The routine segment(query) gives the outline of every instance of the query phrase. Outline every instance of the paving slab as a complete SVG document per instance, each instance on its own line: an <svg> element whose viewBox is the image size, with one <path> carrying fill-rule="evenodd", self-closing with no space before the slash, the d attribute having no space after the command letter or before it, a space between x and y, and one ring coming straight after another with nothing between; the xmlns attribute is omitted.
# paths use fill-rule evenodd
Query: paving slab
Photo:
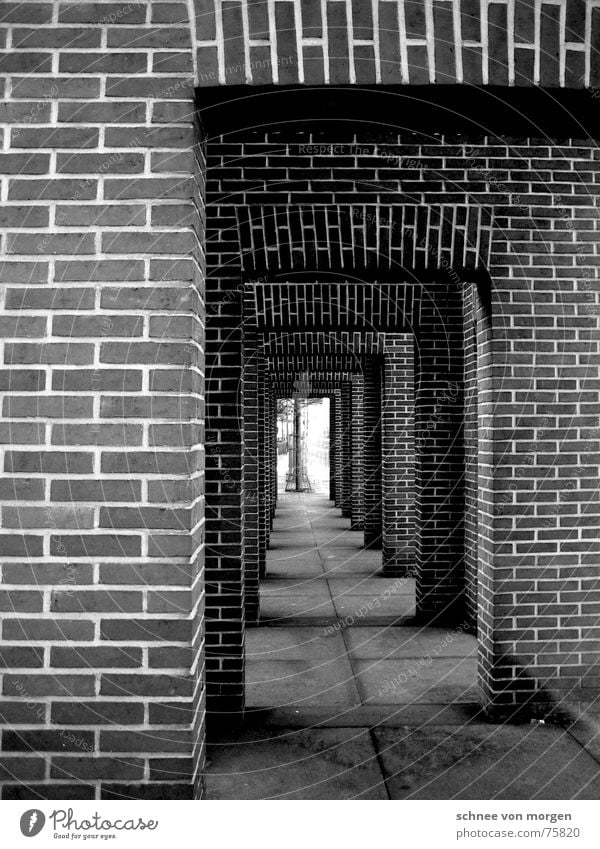
<svg viewBox="0 0 600 849"><path fill-rule="evenodd" d="M361 549L370 554L377 554L377 552L363 548L364 534L357 532L343 531L339 530L334 533L327 533L317 528L314 531L314 535L321 549L330 549L342 551ZM381 551L378 555L381 556Z"/></svg>
<svg viewBox="0 0 600 849"><path fill-rule="evenodd" d="M265 800L269 799L324 800L384 800L388 798L370 735L366 729L324 729L282 729L246 730L231 740L208 748L209 763L207 773L207 799Z"/></svg>
<svg viewBox="0 0 600 849"><path fill-rule="evenodd" d="M541 725L494 725L472 724L464 727L454 728L429 727L402 732L397 729L377 728L373 732L392 799L528 799L598 799L600 795L600 765L561 728Z"/></svg>
<svg viewBox="0 0 600 849"><path fill-rule="evenodd" d="M463 633L457 633L451 629L433 628L434 627L385 626L383 627L349 627L344 632L351 656L357 659L393 659L399 657L462 657L475 656L477 652L477 641L475 636Z"/></svg>

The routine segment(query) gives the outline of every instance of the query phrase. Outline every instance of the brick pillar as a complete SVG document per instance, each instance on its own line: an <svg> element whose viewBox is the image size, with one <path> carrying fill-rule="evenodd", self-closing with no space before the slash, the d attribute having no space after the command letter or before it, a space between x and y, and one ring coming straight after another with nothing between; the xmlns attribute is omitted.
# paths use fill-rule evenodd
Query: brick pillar
<svg viewBox="0 0 600 849"><path fill-rule="evenodd" d="M351 382L351 464L352 483L351 498L351 530L364 530L363 465L363 380L362 375L354 375Z"/></svg>
<svg viewBox="0 0 600 849"><path fill-rule="evenodd" d="M414 573L415 542L414 489L414 397L413 334L385 334L384 374L382 412L382 449L383 481L382 485L383 569L386 574L401 576Z"/></svg>
<svg viewBox="0 0 600 849"><path fill-rule="evenodd" d="M381 365L378 358L367 355L364 359L364 403L363 412L364 446L364 545L369 548L380 548L382 541L382 454L381 431Z"/></svg>
<svg viewBox="0 0 600 849"><path fill-rule="evenodd" d="M278 493L278 480L277 475L278 463L277 440L278 429L277 414L277 398L273 388L271 385L269 392L270 420L271 444L271 466L270 485L271 489L270 512L270 527L272 531L276 508Z"/></svg>
<svg viewBox="0 0 600 849"><path fill-rule="evenodd" d="M462 621L464 614L464 450L463 437L463 334L460 292L454 284L444 282L424 285L421 307L421 318L417 333L415 357L415 461L417 542L416 546L417 594L417 614L427 621L455 623Z"/></svg>
<svg viewBox="0 0 600 849"><path fill-rule="evenodd" d="M464 425L465 460L465 620L473 634L477 631L478 608L478 592L480 497L479 484L479 442L478 401L479 387L483 373L483 365L478 346L478 335L484 318L481 312L481 305L476 285L469 282L464 285L463 291L464 295L463 302L465 342L464 346L465 368L465 402Z"/></svg>
<svg viewBox="0 0 600 849"><path fill-rule="evenodd" d="M555 239L559 231L570 250L548 259L548 266L519 280L494 278L490 304L482 309L483 292L477 304L477 369L479 516L478 524L480 675L484 703L492 717L574 714L597 704L599 688L598 608L600 595L600 506L598 498L600 395L598 379L600 310L597 257L586 237L588 222L598 219L595 207L571 206L565 198L565 209L550 209L551 216L543 224Z"/></svg>
<svg viewBox="0 0 600 849"><path fill-rule="evenodd" d="M340 401L341 422L340 441L341 481L341 492L340 505L343 517L351 519L352 483L352 390L350 381L346 380L342 383Z"/></svg>
<svg viewBox="0 0 600 849"><path fill-rule="evenodd" d="M5 603L2 619L2 660L17 670L4 672L2 688L2 764L3 799L34 798L190 798L193 780L202 767L204 749L203 610L203 456L202 452L203 336L203 152L199 149L191 75L190 22L177 27L151 23L156 4L39 3L3 5L0 15L10 48L3 56L1 82L6 101L2 109L3 157L2 233L3 442L0 545ZM177 31L176 72L157 77L166 56L152 49ZM127 51L101 56L107 44Z"/></svg>
<svg viewBox="0 0 600 849"><path fill-rule="evenodd" d="M239 251L234 207L212 203L208 192L207 250L206 409L206 518L207 702L209 719L215 720L228 712L237 714L243 709L244 683L244 655L243 646L245 625L243 560L244 556L244 519L242 506L244 449L243 421L239 414L245 395L242 335L243 306L240 286ZM211 144L208 148L208 171L211 171Z"/></svg>
<svg viewBox="0 0 600 849"><path fill-rule="evenodd" d="M329 426L329 500L336 503L336 478L337 474L336 451L336 397L334 393L330 397Z"/></svg>

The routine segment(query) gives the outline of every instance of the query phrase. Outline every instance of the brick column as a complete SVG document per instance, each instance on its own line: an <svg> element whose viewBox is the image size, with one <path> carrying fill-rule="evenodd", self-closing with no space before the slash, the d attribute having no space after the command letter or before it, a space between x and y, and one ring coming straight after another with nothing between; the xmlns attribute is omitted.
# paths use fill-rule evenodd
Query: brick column
<svg viewBox="0 0 600 849"><path fill-rule="evenodd" d="M272 525L273 497L273 451L274 447L273 438L273 429L272 402L270 382L266 375L265 386L265 470L266 478L265 482L266 514L266 547L268 547Z"/></svg>
<svg viewBox="0 0 600 849"><path fill-rule="evenodd" d="M415 356L415 461L417 542L416 549L417 586L417 614L427 621L455 623L462 621L464 614L464 475L463 412L463 335L460 291L452 284L443 282L423 285L420 322L417 332Z"/></svg>
<svg viewBox="0 0 600 849"><path fill-rule="evenodd" d="M367 355L364 359L364 403L363 412L364 446L364 545L369 548L380 548L382 541L382 455L381 432L381 365L378 358Z"/></svg>
<svg viewBox="0 0 600 849"><path fill-rule="evenodd" d="M363 465L363 380L362 375L354 375L351 382L351 464L352 483L351 498L351 530L364 530Z"/></svg>
<svg viewBox="0 0 600 849"><path fill-rule="evenodd" d="M386 574L400 576L414 573L415 560L414 469L414 398L413 336L408 334L385 334L384 375L382 409L382 456L383 474L382 493L383 569Z"/></svg>
<svg viewBox="0 0 600 849"><path fill-rule="evenodd" d="M203 249L203 151L199 148L191 77L190 21L164 27L152 17L159 3L41 3L3 4L0 17L10 50L2 54L4 103L2 233L3 434L0 543L3 585L7 598L2 619L2 660L16 669L3 674L2 798L187 798L204 759L203 603ZM153 52L163 40L177 49Z"/></svg>

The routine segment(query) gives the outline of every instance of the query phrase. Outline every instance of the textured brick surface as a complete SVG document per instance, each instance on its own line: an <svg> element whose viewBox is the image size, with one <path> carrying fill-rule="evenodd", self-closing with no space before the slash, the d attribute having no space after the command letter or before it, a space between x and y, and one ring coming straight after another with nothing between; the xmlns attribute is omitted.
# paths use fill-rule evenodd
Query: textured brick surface
<svg viewBox="0 0 600 849"><path fill-rule="evenodd" d="M464 590L465 616L473 628L477 588L481 684L486 703L501 714L527 701L591 701L598 693L597 575L599 450L597 188L600 166L594 141L387 135L381 138L264 132L210 139L206 167L194 113L193 85L310 83L538 85L598 89L600 15L595 0L513 4L434 0L429 15L420 3L215 3L146 2L6 2L0 9L0 123L2 131L1 451L2 651L3 738L4 799L39 792L53 798L187 798L204 758L204 586L207 590L207 685L213 711L239 710L243 704L244 574L244 483L246 448L238 404L244 397L244 275L338 267L370 271L369 287L355 286L343 311L340 286L290 287L270 315L287 335L302 325L307 335L289 342L287 370L271 383L271 400L311 361L315 392L333 399L334 495L340 505L352 488L343 460L358 448L341 413L342 386L385 356L368 342L383 313L368 300L383 264L388 277L377 295L387 303L392 259L436 285L455 287L444 316L465 359L465 429L454 383L462 369L455 354L440 363L441 325L402 278L385 330L419 332L429 369L417 358L417 428L436 449L439 488L421 485L419 508L432 516L417 538L420 610L431 614ZM269 527L266 426L268 406L266 382L258 396L257 563L260 570ZM343 332L358 336L341 350L318 334L343 315ZM381 409L370 395L365 383L366 432L376 435ZM492 286L464 286L462 270L488 267ZM270 279L253 286L260 309L278 294ZM429 569L442 537L452 570ZM368 492L369 445L365 447L365 511L377 503ZM206 584L204 580L204 452L206 456ZM203 430L205 317L207 428ZM202 198L205 176L209 201L207 235ZM210 273L204 303L203 272L205 250ZM435 513L447 501L455 524ZM29 745L44 751L44 759L22 752ZM419 474L427 476L427 458L421 450ZM166 725L162 752L154 742Z"/></svg>
<svg viewBox="0 0 600 849"><path fill-rule="evenodd" d="M243 562L245 542L243 488L245 449L243 421L239 414L244 397L243 304L236 219L234 206L218 203L207 190L206 385L206 571L207 706L209 718L217 719L229 712L237 714L243 708L244 690L244 674L245 588Z"/></svg>
<svg viewBox="0 0 600 849"><path fill-rule="evenodd" d="M382 410L382 552L384 569L388 574L402 575L413 574L415 561L415 475L414 412L414 340L410 334L385 334Z"/></svg>
<svg viewBox="0 0 600 849"><path fill-rule="evenodd" d="M353 375L351 383L351 465L352 475L351 498L351 529L356 530L364 530L364 472L363 465L364 461L363 454L364 434L363 411L364 400L363 393L363 382L360 375Z"/></svg>

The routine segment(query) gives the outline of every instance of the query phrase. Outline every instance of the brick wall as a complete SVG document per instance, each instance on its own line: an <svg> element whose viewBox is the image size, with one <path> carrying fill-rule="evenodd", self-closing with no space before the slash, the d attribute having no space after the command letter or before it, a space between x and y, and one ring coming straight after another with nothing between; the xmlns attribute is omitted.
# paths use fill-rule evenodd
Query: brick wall
<svg viewBox="0 0 600 849"><path fill-rule="evenodd" d="M382 540L382 455L381 428L382 368L381 358L372 356L364 358L363 413L364 440L363 445L363 465L364 485L363 492L364 514L364 544L370 548L381 548Z"/></svg>
<svg viewBox="0 0 600 849"><path fill-rule="evenodd" d="M490 353L491 333L489 307L490 295L489 280L483 280L478 283L462 282L463 293L464 325L465 396L464 403L465 498L465 620L469 628L476 634L480 613L478 599L478 592L487 592L480 585L480 573L484 564L489 576L490 556L491 550L486 541L486 530L491 527L492 517L490 506L491 472L486 454L486 443L489 439L491 421L485 420L486 398L490 392L492 378ZM481 627L480 634L486 633Z"/></svg>
<svg viewBox="0 0 600 849"><path fill-rule="evenodd" d="M341 388L336 390L334 407L335 421L334 438L331 449L336 461L335 482L335 497L334 504L336 508L341 508L342 478L342 471L343 467L342 460L342 424L341 401Z"/></svg>
<svg viewBox="0 0 600 849"><path fill-rule="evenodd" d="M260 460L260 387L261 353L256 333L246 332L244 336L244 409L244 459L243 478L244 500L244 566L245 612L247 622L254 622L258 619L259 603L259 579L260 563L259 540L260 506Z"/></svg>
<svg viewBox="0 0 600 849"><path fill-rule="evenodd" d="M494 211L494 235L488 264L492 281L490 313L495 337L493 352L484 337L478 358L494 355L494 387L481 376L478 448L480 497L478 560L483 564L480 617L488 634L481 652L487 700L496 705L514 705L548 689L573 701L592 696L595 649L584 637L594 626L593 558L599 518L590 486L597 472L598 436L593 423L599 400L593 370L596 353L597 315L596 270L598 153L592 140L519 140L481 137L468 141L440 135L435 141L390 134L385 139L316 132L312 135L280 130L214 143L209 178L212 191L242 203L294 205L305 204L387 204L391 194L420 205L453 204ZM453 272L450 253L436 265L459 296L456 307L460 311L463 273ZM549 651L540 656L537 648L538 624ZM560 649L559 632L567 634L566 650ZM563 593L557 588L559 580L569 580ZM492 449L496 471L492 476Z"/></svg>
<svg viewBox="0 0 600 849"><path fill-rule="evenodd" d="M203 630L202 285L203 167L191 85L192 54L188 14L182 3L4 3L0 11L3 128L1 242L2 253L2 463L0 544L2 548L2 749L0 773L4 799L43 795L58 798L186 797L203 762Z"/></svg>
<svg viewBox="0 0 600 849"><path fill-rule="evenodd" d="M247 329L244 333L244 441L245 445L243 487L244 491L244 570L246 619L248 623L257 623L259 608L259 577L265 576L267 542L270 529L270 501L271 497L270 472L270 424L267 420L267 406L268 386L263 343L255 332Z"/></svg>

